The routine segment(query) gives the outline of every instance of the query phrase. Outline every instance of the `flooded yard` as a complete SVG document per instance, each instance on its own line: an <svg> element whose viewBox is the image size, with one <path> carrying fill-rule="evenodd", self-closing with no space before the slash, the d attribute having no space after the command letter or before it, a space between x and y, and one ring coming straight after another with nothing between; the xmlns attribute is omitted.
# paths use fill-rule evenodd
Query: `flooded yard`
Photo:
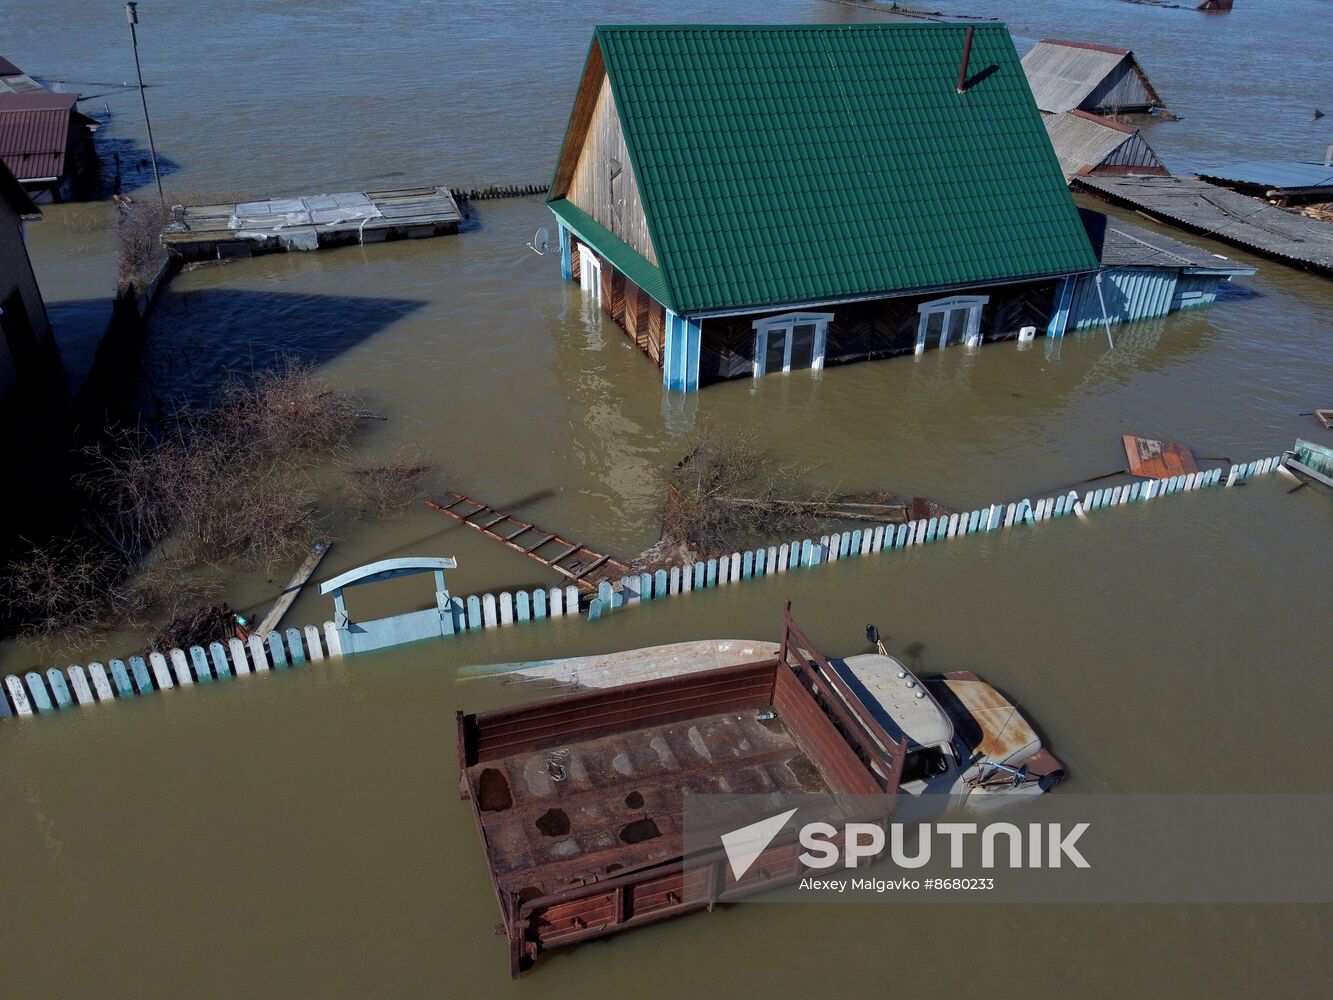
<svg viewBox="0 0 1333 1000"><path fill-rule="evenodd" d="M453 714L525 700L534 690L455 676L462 665L574 655L704 637L775 638L785 598L812 639L832 655L863 651L865 623L877 623L891 652L925 671L975 670L1022 706L1083 792L1330 792L1323 736L1333 691L1310 625L1325 619L1333 503L1276 475L1236 487L847 563L645 606L595 622L567 619L480 633L0 728L7 902L0 914L14 996L407 996L511 991L497 911L466 805L457 799ZM1213 241L1182 237L1258 268L1206 310L1116 328L1027 345L1005 343L716 385L693 396L664 394L659 371L527 242L553 219L538 197L479 202L459 236L229 262L177 276L152 314L139 399L205 398L227 369L260 367L285 354L309 360L387 420L368 422L357 446L370 453L416 449L437 468L436 481L626 559L652 545L665 477L702 421L755 431L765 449L803 468L810 488L929 495L958 508L1034 495L1124 467L1123 433L1187 442L1200 455L1251 461L1321 432L1304 412L1333 403L1333 284ZM858 5L790 1L757 8L700 0L667 6L525 4L516 15L482 4L243 3L227 10L166 0L140 12L145 74L168 190L300 194L394 183L542 182L549 175L593 23L627 20L838 21L881 17ZM1316 996L1322 992L1327 906L932 906L726 907L554 956L536 974L544 996L795 993L974 992L980 974L994 995ZM1313 159L1333 137L1310 113L1330 98L1317 76L1324 5L1311 0L1217 17L1106 0L1025 8L984 0L929 7L1006 18L1021 48L1040 37L1073 37L1132 47L1181 120L1151 123L1150 141L1174 171L1257 155ZM316 580L380 558L453 554L452 590L465 594L557 584L556 575L425 508L396 519L342 522ZM82 206L50 206L28 237L67 365L74 368L115 277L111 239ZM120 13L60 2L0 12L6 56L36 75L115 82L133 74ZM348 601L362 618L429 604L426 585L410 580L356 592ZM290 570L229 576L226 597L239 611L263 614ZM108 94L112 137L137 136L136 94ZM11 642L0 648L0 674L52 664L42 651ZM332 604L309 587L286 623L324 622ZM119 637L60 664L123 653L137 637ZM1212 85L1222 64L1235 64L1226 89ZM58 9L69 33L48 30Z"/></svg>

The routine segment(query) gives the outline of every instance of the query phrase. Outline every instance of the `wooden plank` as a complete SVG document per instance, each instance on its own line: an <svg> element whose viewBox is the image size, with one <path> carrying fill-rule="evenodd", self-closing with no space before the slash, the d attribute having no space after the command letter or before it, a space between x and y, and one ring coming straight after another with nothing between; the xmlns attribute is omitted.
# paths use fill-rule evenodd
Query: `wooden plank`
<svg viewBox="0 0 1333 1000"><path fill-rule="evenodd" d="M526 554L532 555L536 549L557 538L556 534L547 534L538 541L522 550Z"/></svg>
<svg viewBox="0 0 1333 1000"><path fill-rule="evenodd" d="M609 561L610 556L602 555L587 567L573 576L576 581L589 574Z"/></svg>
<svg viewBox="0 0 1333 1000"><path fill-rule="evenodd" d="M1191 450L1186 445L1136 437L1132 435L1123 435L1123 442L1129 465L1129 470L1132 475L1149 478L1161 478L1196 473L1198 468Z"/></svg>
<svg viewBox="0 0 1333 1000"><path fill-rule="evenodd" d="M489 532L493 525L509 519L509 515L505 514L499 514L499 515L485 524L479 526L482 531Z"/></svg>
<svg viewBox="0 0 1333 1000"><path fill-rule="evenodd" d="M302 589L331 546L331 543L321 541L316 544L312 552L297 570L269 612L264 618L256 631L261 635L267 635L273 631L294 602Z"/></svg>
<svg viewBox="0 0 1333 1000"><path fill-rule="evenodd" d="M542 561L548 561L552 566L584 548L581 544L573 544L559 555L548 560L542 559Z"/></svg>

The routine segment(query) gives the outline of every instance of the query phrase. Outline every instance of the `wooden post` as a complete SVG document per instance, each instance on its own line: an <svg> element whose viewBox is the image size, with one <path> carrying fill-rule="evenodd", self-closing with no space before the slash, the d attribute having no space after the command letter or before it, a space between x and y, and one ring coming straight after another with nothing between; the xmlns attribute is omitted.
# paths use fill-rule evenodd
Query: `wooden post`
<svg viewBox="0 0 1333 1000"><path fill-rule="evenodd" d="M313 661L322 661L325 657L321 642L320 631L315 625L309 625L304 628L305 637L310 659Z"/></svg>
<svg viewBox="0 0 1333 1000"><path fill-rule="evenodd" d="M206 655L202 647L195 645L190 647L189 654L194 666L196 678L201 682L212 682L213 675L209 667Z"/></svg>
<svg viewBox="0 0 1333 1000"><path fill-rule="evenodd" d="M90 687L83 667L79 665L71 665L67 670L77 701L82 705L92 704L96 701ZM0 692L0 703L4 702L3 692Z"/></svg>
<svg viewBox="0 0 1333 1000"><path fill-rule="evenodd" d="M270 667L268 660L266 648L263 638L256 634L252 634L248 640L252 664L256 671L268 671Z"/></svg>
<svg viewBox="0 0 1333 1000"><path fill-rule="evenodd" d="M170 689L174 686L170 671L165 656L160 652L155 651L150 653L149 660L158 688L162 690Z"/></svg>

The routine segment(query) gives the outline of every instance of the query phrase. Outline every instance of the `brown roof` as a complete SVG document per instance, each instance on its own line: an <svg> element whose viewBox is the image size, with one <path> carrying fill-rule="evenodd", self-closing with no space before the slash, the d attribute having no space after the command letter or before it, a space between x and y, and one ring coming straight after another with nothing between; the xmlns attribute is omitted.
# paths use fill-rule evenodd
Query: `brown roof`
<svg viewBox="0 0 1333 1000"><path fill-rule="evenodd" d="M71 115L78 95L43 92L20 94L0 94L0 158L14 175L22 181L61 177L64 173Z"/></svg>
<svg viewBox="0 0 1333 1000"><path fill-rule="evenodd" d="M1079 48L1103 52L1122 56L1131 54L1131 50L1127 49L1073 40L1049 38L1040 40L1042 44L1059 45L1068 47Z"/></svg>

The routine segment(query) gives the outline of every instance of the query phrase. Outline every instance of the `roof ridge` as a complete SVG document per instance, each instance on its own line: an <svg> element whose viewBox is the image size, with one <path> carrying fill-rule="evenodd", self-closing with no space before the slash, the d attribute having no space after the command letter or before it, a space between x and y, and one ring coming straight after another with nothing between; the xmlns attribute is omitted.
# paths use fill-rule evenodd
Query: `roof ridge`
<svg viewBox="0 0 1333 1000"><path fill-rule="evenodd" d="M1067 39L1053 38L1041 38L1038 44L1048 44L1099 51L1123 56L1132 54L1132 50L1100 44Z"/></svg>
<svg viewBox="0 0 1333 1000"><path fill-rule="evenodd" d="M1007 23L999 21L958 21L954 22L900 22L844 23L810 24L794 23L768 24L720 23L622 23L598 24L594 31L699 31L710 30L747 32L751 33L800 31L823 32L848 32L914 29L932 31L943 29L964 29L968 27L1007 30Z"/></svg>

